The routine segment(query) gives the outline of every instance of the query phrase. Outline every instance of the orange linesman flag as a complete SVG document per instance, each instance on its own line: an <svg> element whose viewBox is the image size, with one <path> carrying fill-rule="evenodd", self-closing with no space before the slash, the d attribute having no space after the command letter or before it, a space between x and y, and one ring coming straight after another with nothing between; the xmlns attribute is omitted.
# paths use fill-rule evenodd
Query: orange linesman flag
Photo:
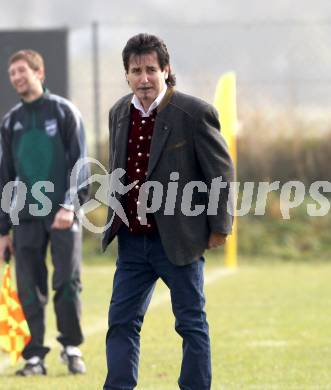
<svg viewBox="0 0 331 390"><path fill-rule="evenodd" d="M11 363L13 365L15 364L21 355L24 348L31 341L31 334L22 308L17 294L12 285L10 265L6 263L0 294L0 348L4 351L10 353Z"/></svg>

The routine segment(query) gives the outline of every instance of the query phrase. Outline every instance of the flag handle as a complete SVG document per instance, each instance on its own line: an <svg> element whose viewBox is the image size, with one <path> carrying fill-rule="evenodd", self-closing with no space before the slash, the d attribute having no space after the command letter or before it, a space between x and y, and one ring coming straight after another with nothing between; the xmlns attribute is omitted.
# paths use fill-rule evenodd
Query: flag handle
<svg viewBox="0 0 331 390"><path fill-rule="evenodd" d="M10 264L9 263L11 257L11 253L9 247L6 247L4 254L4 259L6 264Z"/></svg>

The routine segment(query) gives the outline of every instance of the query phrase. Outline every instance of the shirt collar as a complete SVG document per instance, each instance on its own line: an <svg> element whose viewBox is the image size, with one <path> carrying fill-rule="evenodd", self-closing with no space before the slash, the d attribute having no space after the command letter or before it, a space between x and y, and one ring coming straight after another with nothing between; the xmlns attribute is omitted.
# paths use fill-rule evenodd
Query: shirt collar
<svg viewBox="0 0 331 390"><path fill-rule="evenodd" d="M28 102L21 98L22 99L20 99L23 104L29 107L34 107L39 105L43 102L45 95L49 95L49 90L45 87L43 85L43 93L39 97L32 101Z"/></svg>
<svg viewBox="0 0 331 390"><path fill-rule="evenodd" d="M133 95L132 101L131 102L137 110L139 110L143 118L144 117L149 117L154 109L158 107L164 96L167 90L167 86L165 86L161 93L158 96L150 106L147 112L146 113L142 105L136 95Z"/></svg>

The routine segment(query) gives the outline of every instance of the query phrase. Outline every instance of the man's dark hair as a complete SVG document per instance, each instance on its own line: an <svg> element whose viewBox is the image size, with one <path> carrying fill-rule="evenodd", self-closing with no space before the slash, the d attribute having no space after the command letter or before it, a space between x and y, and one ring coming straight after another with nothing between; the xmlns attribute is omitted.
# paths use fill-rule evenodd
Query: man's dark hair
<svg viewBox="0 0 331 390"><path fill-rule="evenodd" d="M171 73L169 53L165 44L161 39L156 36L149 34L145 33L141 33L130 38L123 49L122 54L123 63L126 73L128 73L129 67L129 63L131 56L138 56L151 53L156 52L160 68L163 71L166 65L169 65L169 74L166 83L169 86L173 86L176 84L176 80L175 75Z"/></svg>

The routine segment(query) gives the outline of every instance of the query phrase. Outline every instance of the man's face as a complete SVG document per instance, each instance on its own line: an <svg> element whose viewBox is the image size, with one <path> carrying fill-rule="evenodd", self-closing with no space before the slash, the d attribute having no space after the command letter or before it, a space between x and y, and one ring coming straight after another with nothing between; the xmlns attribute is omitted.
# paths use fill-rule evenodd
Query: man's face
<svg viewBox="0 0 331 390"><path fill-rule="evenodd" d="M10 81L13 87L20 96L24 98L28 97L34 93L34 92L39 90L42 83L43 77L43 70L34 70L29 67L28 63L24 60L17 60L9 66L8 72Z"/></svg>
<svg viewBox="0 0 331 390"><path fill-rule="evenodd" d="M137 56L132 55L129 61L129 68L126 77L127 81L133 92L138 98L142 104L146 111L149 107L165 87L165 82L168 77L169 71L169 66L165 66L164 70L161 70L158 60L156 51L150 53Z"/></svg>

